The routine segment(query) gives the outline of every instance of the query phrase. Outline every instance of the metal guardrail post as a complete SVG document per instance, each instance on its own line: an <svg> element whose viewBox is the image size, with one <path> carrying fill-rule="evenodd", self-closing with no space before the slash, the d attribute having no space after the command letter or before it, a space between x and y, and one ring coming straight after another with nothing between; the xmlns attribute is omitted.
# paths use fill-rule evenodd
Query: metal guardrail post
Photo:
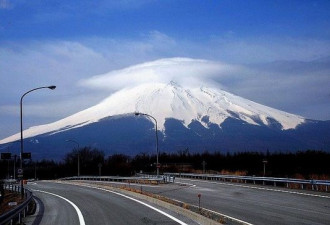
<svg viewBox="0 0 330 225"><path fill-rule="evenodd" d="M3 224L10 224L12 225L14 222L16 218L21 225L22 221L22 220L26 215L28 207L28 205L32 199L32 193L28 191L25 190L25 196L26 198L23 203L22 203L18 206L12 209L12 210L1 215L0 216L0 223ZM20 193L20 188L16 187L16 185L9 184L11 185L6 185L4 186L7 190L11 191L15 191L14 190L18 193Z"/></svg>
<svg viewBox="0 0 330 225"><path fill-rule="evenodd" d="M165 175L174 176L178 176L184 178L198 179L207 180L212 180L225 181L223 182L237 180L237 181L252 182L253 184L260 183L262 180L262 184L273 183L275 187L279 182L288 188L290 183L299 184L302 190L303 189L307 187L307 185L311 185L311 189L317 191L324 187L325 187L326 192L328 192L330 184L330 180L305 180L299 179L285 178L265 177L245 176L223 175L208 175L192 174L186 173L188 174L180 173L165 173Z"/></svg>

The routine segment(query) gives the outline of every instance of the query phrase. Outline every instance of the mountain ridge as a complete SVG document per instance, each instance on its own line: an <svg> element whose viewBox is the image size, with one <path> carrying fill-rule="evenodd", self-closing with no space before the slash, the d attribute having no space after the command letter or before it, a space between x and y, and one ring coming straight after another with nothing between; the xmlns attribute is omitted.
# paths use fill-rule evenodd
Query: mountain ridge
<svg viewBox="0 0 330 225"><path fill-rule="evenodd" d="M202 86L184 87L173 81L167 83L147 83L117 91L96 105L81 111L56 122L30 128L24 131L25 148L32 152L36 159L51 158L60 161L73 147L64 140L71 139L77 140L80 146L91 146L102 150L107 154L121 153L131 155L142 153L155 154L155 122L146 116L136 116L135 112L152 115L157 120L159 143L159 151L174 152L189 148L189 152L213 151L226 152L249 151L297 151L307 149L318 149L330 151L330 121L309 120L299 116L265 106L219 89ZM0 141L0 146L17 141L21 137L17 134Z"/></svg>
<svg viewBox="0 0 330 225"><path fill-rule="evenodd" d="M220 125L228 118L234 118L242 120L250 124L257 125L275 126L284 130L293 129L307 120L303 117L288 113L268 107L240 97L220 89L210 88L204 86L189 88L184 88L174 81L167 83L148 83L129 88L123 89L114 93L96 105L86 109L53 123L32 127L24 131L24 137L27 138L44 134L52 135L58 133L82 127L99 121L110 116L133 114L135 112L147 113L153 116L157 119L159 129L164 132L166 119L173 118L182 122L186 128L191 122L195 120L199 121L205 128L208 128L208 123ZM0 141L0 144L19 140L19 134L15 134ZM209 117L205 123L205 117Z"/></svg>

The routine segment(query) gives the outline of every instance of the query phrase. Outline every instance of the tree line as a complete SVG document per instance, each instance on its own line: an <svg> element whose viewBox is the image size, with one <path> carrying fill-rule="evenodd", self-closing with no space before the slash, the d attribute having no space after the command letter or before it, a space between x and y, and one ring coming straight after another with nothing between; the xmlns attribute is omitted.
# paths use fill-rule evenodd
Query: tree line
<svg viewBox="0 0 330 225"><path fill-rule="evenodd" d="M185 172L204 173L224 173L241 175L283 177L292 177L308 179L329 179L330 175L330 153L322 151L312 150L294 152L277 152L273 153L251 152L244 152L228 153L214 152L190 153L188 149L172 153L162 152L159 156L159 161L161 165L160 172L172 172L181 173ZM139 172L148 173L155 173L156 169L156 155L143 153L134 156L130 156L123 154L115 154L105 157L104 151L89 147L83 147L85 148L75 149L65 155L63 161L44 160L38 161L29 160L24 162L24 177L27 179L37 178L38 179L53 179L78 175L78 167L81 176L96 176L100 175L105 176L132 176ZM12 177L14 161L0 160L0 179ZM19 159L16 163L16 169L19 165Z"/></svg>

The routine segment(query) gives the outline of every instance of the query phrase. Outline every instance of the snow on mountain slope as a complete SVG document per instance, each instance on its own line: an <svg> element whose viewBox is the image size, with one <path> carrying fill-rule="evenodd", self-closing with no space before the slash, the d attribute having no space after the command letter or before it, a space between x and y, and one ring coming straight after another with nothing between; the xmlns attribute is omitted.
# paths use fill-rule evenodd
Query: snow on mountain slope
<svg viewBox="0 0 330 225"><path fill-rule="evenodd" d="M182 121L186 127L194 120L200 121L206 127L208 126L203 117L208 116L208 122L220 125L227 117L234 117L255 125L268 125L275 120L285 129L294 128L306 120L302 117L291 114L268 107L240 97L221 90L203 87L187 89L174 82L168 84L160 83L150 83L144 84L128 89L123 89L113 94L98 104L94 106L53 123L32 127L24 131L24 138L31 137L42 134L52 134L79 127L96 122L104 118L111 116L127 114L133 115L134 112L140 112L149 114L157 118L159 130L164 130L164 125L166 118L174 118ZM19 134L16 134L0 141L0 144L14 141L19 139Z"/></svg>

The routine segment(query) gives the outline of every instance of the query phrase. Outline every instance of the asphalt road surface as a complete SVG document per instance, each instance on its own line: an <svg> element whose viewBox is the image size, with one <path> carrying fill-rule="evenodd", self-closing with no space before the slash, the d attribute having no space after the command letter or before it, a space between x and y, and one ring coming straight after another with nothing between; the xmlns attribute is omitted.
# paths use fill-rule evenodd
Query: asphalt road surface
<svg viewBox="0 0 330 225"><path fill-rule="evenodd" d="M244 221L254 224L272 224L277 225L284 224L311 225L330 224L330 193L325 193L299 190L295 190L283 188L276 188L268 186L261 186L230 183L202 181L176 178L174 182L180 182L175 185L164 186L160 189L149 187L145 187L146 190L188 203L198 205L198 194L201 194L201 203L202 207L213 210ZM180 183L185 183L190 185L184 186L177 185Z"/></svg>
<svg viewBox="0 0 330 225"><path fill-rule="evenodd" d="M311 225L330 224L330 194L326 193L282 188L278 188L270 186L231 183L227 182L216 182L175 178L175 184L152 186L142 186L143 190L188 203L194 205L198 205L198 194L201 194L201 206L206 208L252 224L283 225L290 225L294 224L305 225ZM141 188L141 185L137 185L137 188Z"/></svg>
<svg viewBox="0 0 330 225"><path fill-rule="evenodd" d="M81 225L88 224L112 224L116 225L129 224L139 225L154 224L160 224L164 225L175 224L196 224L195 222L178 214L148 203L143 202L139 202L134 199L128 198L117 193L90 188L66 184L62 184L49 182L30 183L27 187L32 191L38 203L38 213L28 218L27 224L39 225L66 224L72 225L77 224Z"/></svg>

